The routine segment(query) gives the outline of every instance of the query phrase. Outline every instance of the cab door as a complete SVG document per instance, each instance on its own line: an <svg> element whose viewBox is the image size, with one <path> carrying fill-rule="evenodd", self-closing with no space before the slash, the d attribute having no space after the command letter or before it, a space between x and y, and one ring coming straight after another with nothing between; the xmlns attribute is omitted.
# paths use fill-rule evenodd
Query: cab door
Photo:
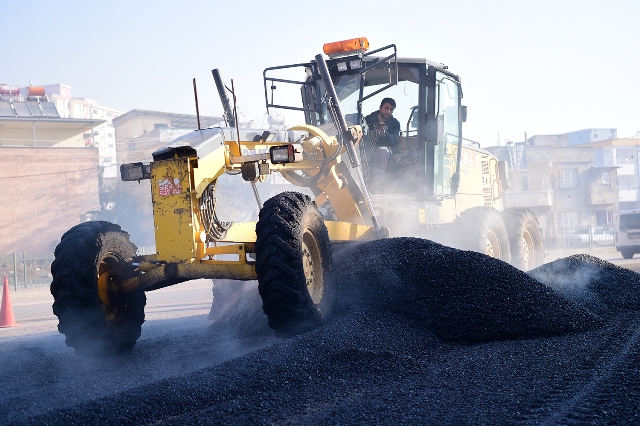
<svg viewBox="0 0 640 426"><path fill-rule="evenodd" d="M427 73L427 103L425 149L426 158L425 165L425 196L430 197L451 197L456 194L459 183L460 158L462 142L462 133L460 111L460 102L462 95L458 77L429 65Z"/></svg>

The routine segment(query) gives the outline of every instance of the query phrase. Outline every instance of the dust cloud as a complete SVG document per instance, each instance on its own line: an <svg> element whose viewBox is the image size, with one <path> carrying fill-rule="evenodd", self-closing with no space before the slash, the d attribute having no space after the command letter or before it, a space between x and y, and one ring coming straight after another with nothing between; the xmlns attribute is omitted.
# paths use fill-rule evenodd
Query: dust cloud
<svg viewBox="0 0 640 426"><path fill-rule="evenodd" d="M632 271L610 263L598 258L584 254L580 254L557 260L541 266L529 272L532 277L557 291L565 297L581 305L600 316L605 317L611 317L625 311L640 311L640 290L638 286L640 275Z"/></svg>

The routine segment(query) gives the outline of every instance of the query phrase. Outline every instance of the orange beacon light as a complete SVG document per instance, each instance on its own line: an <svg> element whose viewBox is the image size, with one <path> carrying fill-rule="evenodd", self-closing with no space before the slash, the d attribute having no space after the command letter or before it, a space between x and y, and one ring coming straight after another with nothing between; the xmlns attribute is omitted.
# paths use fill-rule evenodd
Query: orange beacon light
<svg viewBox="0 0 640 426"><path fill-rule="evenodd" d="M324 44L323 49L324 53L331 57L331 56L335 56L346 55L354 53L361 53L367 51L369 47L369 43L366 37L361 37L347 40L329 43Z"/></svg>

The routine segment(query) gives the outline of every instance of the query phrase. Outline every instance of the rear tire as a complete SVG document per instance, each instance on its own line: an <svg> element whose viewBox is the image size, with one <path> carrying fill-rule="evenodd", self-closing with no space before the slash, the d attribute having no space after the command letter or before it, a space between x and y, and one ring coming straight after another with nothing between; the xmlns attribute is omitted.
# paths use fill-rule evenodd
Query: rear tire
<svg viewBox="0 0 640 426"><path fill-rule="evenodd" d="M256 228L256 271L258 278L258 289L263 301L263 309L268 318L268 323L278 337L289 337L306 332L319 326L326 320L333 303L334 291L332 253L331 243L322 217L315 204L308 196L295 192L286 192L277 195L267 201L261 210Z"/></svg>
<svg viewBox="0 0 640 426"><path fill-rule="evenodd" d="M509 263L511 258L508 235L505 225L499 213L494 209L490 207L476 207L463 211L458 219L452 223L456 234L457 244L458 248L479 252L503 261Z"/></svg>
<svg viewBox="0 0 640 426"><path fill-rule="evenodd" d="M625 259L630 259L634 257L635 252L631 250L621 250L622 257Z"/></svg>
<svg viewBox="0 0 640 426"><path fill-rule="evenodd" d="M102 221L83 223L72 228L64 234L55 250L55 259L52 263L51 270L53 278L50 289L54 298L53 311L59 320L58 330L66 336L66 344L74 348L76 353L82 355L108 355L132 349L141 333L141 326L144 321L144 308L147 300L144 292L133 293L119 297L117 306L110 306L101 301L98 288L98 277L124 264L135 255L136 247L129 240L129 235L117 225Z"/></svg>
<svg viewBox="0 0 640 426"><path fill-rule="evenodd" d="M542 265L544 262L544 248L542 235L537 218L531 210L528 209L506 210L502 214L509 237L512 265L524 271L530 270Z"/></svg>

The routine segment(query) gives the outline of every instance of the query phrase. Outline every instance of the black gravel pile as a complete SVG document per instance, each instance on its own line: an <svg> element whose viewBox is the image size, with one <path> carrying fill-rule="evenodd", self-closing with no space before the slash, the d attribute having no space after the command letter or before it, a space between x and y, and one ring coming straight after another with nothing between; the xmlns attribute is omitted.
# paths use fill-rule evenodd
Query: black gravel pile
<svg viewBox="0 0 640 426"><path fill-rule="evenodd" d="M581 298L571 299L507 264L479 254L451 249L426 240L399 238L372 242L343 249L334 255L340 301L333 319L320 328L290 339L276 340L274 344L211 367L145 385L89 402L83 402L13 422L23 424L332 424L635 424L640 407L640 313L602 319L585 309ZM607 285L623 290L622 282L601 281L624 279L624 274L602 275L589 286L600 300L607 300ZM228 311L239 326L258 319L259 305L244 305L249 312L242 315L240 305ZM130 356L148 362L143 340ZM547 277L570 275L571 268L556 267ZM95 375L108 384L112 379L98 368ZM255 290L246 293L256 301Z"/></svg>
<svg viewBox="0 0 640 426"><path fill-rule="evenodd" d="M348 247L337 253L335 258L339 297L339 312L349 312L357 309L398 313L408 319L420 322L443 340L470 343L495 340L533 338L594 329L603 324L599 318L523 272L508 264L476 252L453 249L427 240L412 238L391 238Z"/></svg>
<svg viewBox="0 0 640 426"><path fill-rule="evenodd" d="M531 276L540 282L546 284L577 304L602 317L611 317L626 311L640 311L640 275L628 269L622 268L598 258L584 254L580 254L557 260L539 267L529 272Z"/></svg>

